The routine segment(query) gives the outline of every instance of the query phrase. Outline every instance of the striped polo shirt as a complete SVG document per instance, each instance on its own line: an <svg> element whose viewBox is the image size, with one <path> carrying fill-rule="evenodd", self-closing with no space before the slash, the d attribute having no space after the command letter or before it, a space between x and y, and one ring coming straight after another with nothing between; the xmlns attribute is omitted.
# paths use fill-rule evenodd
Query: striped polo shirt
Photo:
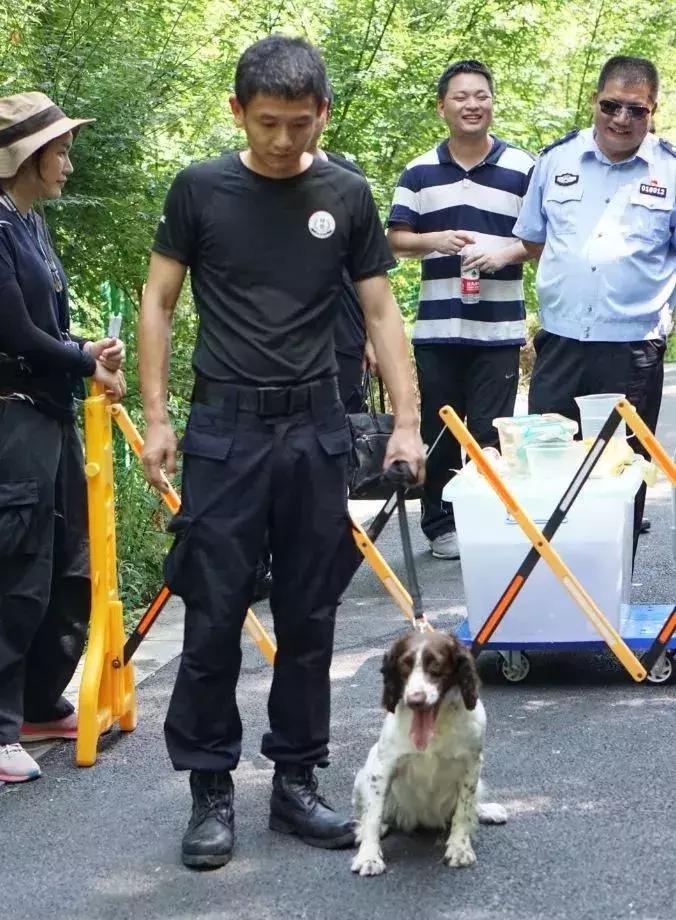
<svg viewBox="0 0 676 920"><path fill-rule="evenodd" d="M520 212L533 166L533 159L528 153L493 136L493 146L487 158L468 171L452 158L446 140L407 165L399 180L388 221L388 228L404 225L417 233L463 230L473 233L478 243L499 249L513 239L513 227ZM463 305L460 298L460 256L432 252L421 259L421 283L418 312L413 337L414 344L519 345L525 342L525 309L521 265L510 265L491 275L482 273L480 281L480 303Z"/></svg>

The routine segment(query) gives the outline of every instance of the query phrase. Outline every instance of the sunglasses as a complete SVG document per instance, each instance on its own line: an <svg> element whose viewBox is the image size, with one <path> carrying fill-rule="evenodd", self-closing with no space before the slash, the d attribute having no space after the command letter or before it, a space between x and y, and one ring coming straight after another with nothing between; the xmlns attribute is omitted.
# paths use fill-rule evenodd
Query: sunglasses
<svg viewBox="0 0 676 920"><path fill-rule="evenodd" d="M631 104L625 104L612 100L600 100L598 103L599 107L603 114L612 117L619 115L622 110L625 110L631 119L636 120L645 120L651 113L651 109L641 105Z"/></svg>

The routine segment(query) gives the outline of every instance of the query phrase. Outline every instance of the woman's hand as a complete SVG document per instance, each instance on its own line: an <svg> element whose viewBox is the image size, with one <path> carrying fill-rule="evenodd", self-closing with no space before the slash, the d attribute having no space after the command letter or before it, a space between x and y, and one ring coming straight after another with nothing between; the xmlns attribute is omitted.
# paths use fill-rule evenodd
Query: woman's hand
<svg viewBox="0 0 676 920"><path fill-rule="evenodd" d="M96 365L96 369L92 379L103 386L107 395L114 401L118 401L122 399L126 393L126 381L122 370L111 371L107 369L101 361L97 360Z"/></svg>
<svg viewBox="0 0 676 920"><path fill-rule="evenodd" d="M122 367L125 356L125 350L124 343L119 339L109 338L105 338L94 342L88 341L84 346L84 351L88 353L104 366L108 370L112 372L117 372Z"/></svg>

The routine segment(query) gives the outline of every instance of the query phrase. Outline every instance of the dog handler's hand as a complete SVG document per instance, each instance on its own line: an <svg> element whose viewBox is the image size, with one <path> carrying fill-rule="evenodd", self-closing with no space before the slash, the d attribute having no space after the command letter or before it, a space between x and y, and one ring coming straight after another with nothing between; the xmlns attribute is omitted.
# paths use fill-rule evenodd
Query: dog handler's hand
<svg viewBox="0 0 676 920"><path fill-rule="evenodd" d="M142 456L145 478L153 486L163 493L168 492L168 486L163 474L163 465L167 476L172 477L176 470L176 453L177 441L173 430L169 422L158 422L148 424Z"/></svg>
<svg viewBox="0 0 676 920"><path fill-rule="evenodd" d="M407 463L418 484L422 484L425 479L425 451L418 426L396 426L388 442L384 463L384 469L396 461L403 461Z"/></svg>
<svg viewBox="0 0 676 920"><path fill-rule="evenodd" d="M371 375L375 377L380 377L379 371L378 362L374 347L370 340L367 337L364 350L363 371L370 371Z"/></svg>

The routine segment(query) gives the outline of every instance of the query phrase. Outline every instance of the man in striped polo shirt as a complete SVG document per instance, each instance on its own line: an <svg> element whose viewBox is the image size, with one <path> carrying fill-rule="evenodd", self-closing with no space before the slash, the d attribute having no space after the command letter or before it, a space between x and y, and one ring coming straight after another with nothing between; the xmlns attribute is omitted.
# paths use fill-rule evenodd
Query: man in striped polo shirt
<svg viewBox="0 0 676 920"><path fill-rule="evenodd" d="M388 223L388 238L396 257L421 259L421 283L418 313L413 339L421 399L422 437L431 446L441 427L438 409L448 403L467 423L471 432L483 447L499 443L492 419L513 413L518 381L520 347L525 341L525 313L521 263L529 259L524 246L513 237L513 227L521 208L533 166L531 155L488 133L493 114L493 80L490 70L479 61L467 60L450 65L439 79L437 109L450 130L450 138L408 164L398 182ZM451 436L443 438L428 461L421 526L437 558L457 559L459 555L452 509L441 508L442 487L461 465L460 445ZM462 303L460 290L461 250L468 266L480 270L480 302Z"/></svg>

